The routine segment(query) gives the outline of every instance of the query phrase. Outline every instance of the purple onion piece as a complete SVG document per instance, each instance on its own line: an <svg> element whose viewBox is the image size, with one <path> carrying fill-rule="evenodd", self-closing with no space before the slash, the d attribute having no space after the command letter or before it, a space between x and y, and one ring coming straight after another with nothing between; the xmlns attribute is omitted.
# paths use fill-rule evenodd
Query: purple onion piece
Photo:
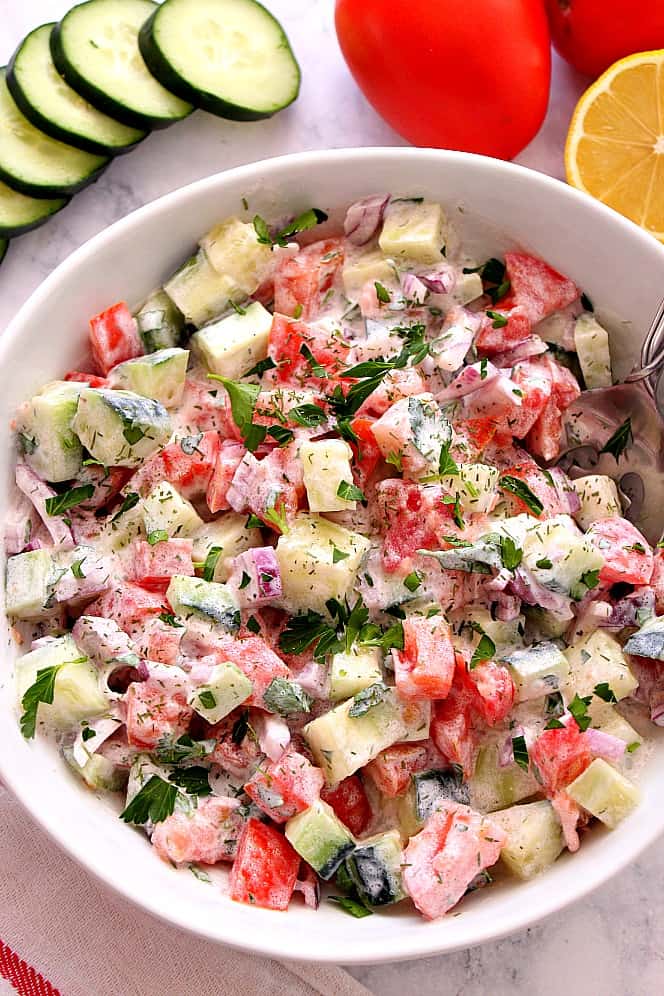
<svg viewBox="0 0 664 996"><path fill-rule="evenodd" d="M437 400L441 401L454 400L465 396L486 387L501 376L500 372L491 362L487 362L483 368L479 363L474 364L464 367L457 377L445 388L436 394Z"/></svg>
<svg viewBox="0 0 664 996"><path fill-rule="evenodd" d="M273 547L260 547L249 550L247 554L252 560L256 576L259 601L267 601L282 596L282 584L279 564Z"/></svg>
<svg viewBox="0 0 664 996"><path fill-rule="evenodd" d="M516 569L510 585L513 593L528 605L535 605L554 613L563 620L574 618L571 609L571 599L567 597L551 591L537 581L526 567L521 566Z"/></svg>
<svg viewBox="0 0 664 996"><path fill-rule="evenodd" d="M75 545L71 531L59 515L49 516L46 510L46 499L56 496L57 492L47 484L30 468L24 463L17 463L15 472L16 484L19 489L31 502L47 529L55 545L64 546L70 548Z"/></svg>
<svg viewBox="0 0 664 996"><path fill-rule="evenodd" d="M417 304L423 304L428 292L428 287L415 275L411 273L405 273L401 280L401 289L404 296L408 301Z"/></svg>
<svg viewBox="0 0 664 996"><path fill-rule="evenodd" d="M418 279L432 292L438 294L449 294L454 288L457 281L456 273L453 267L446 265L442 265L426 274L418 274Z"/></svg>
<svg viewBox="0 0 664 996"><path fill-rule="evenodd" d="M347 238L353 245L362 246L369 242L375 235L382 222L385 209L390 199L390 194L378 194L369 196L353 204L348 208L344 222L344 232Z"/></svg>
<svg viewBox="0 0 664 996"><path fill-rule="evenodd" d="M585 732L585 741L590 751L595 755L603 758L609 761L619 761L624 755L626 748L626 743L622 739L602 731L590 727Z"/></svg>
<svg viewBox="0 0 664 996"><path fill-rule="evenodd" d="M494 356L493 361L496 366L501 368L510 367L523 360L542 354L547 351L548 345L536 335L532 335L527 339L516 345L513 349L499 353Z"/></svg>
<svg viewBox="0 0 664 996"><path fill-rule="evenodd" d="M288 725L281 717L271 714L257 714L254 719L254 725L261 751L269 757L271 761L277 761L282 755L290 743L291 735Z"/></svg>
<svg viewBox="0 0 664 996"><path fill-rule="evenodd" d="M555 488L559 496L565 505L568 513L573 516L578 512L581 506L579 497L570 479L564 471L559 467L551 467L548 472L553 480Z"/></svg>
<svg viewBox="0 0 664 996"><path fill-rule="evenodd" d="M657 727L664 727L664 701L651 708L650 716L651 720Z"/></svg>
<svg viewBox="0 0 664 996"><path fill-rule="evenodd" d="M615 602L612 607L610 615L600 625L609 628L623 629L622 628L642 625L644 618L655 614L655 595L651 588L641 588Z"/></svg>

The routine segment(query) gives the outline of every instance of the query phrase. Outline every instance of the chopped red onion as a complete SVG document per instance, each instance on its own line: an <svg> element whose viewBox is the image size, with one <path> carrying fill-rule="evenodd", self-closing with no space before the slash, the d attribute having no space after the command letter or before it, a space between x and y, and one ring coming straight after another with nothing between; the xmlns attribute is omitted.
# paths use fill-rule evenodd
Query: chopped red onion
<svg viewBox="0 0 664 996"><path fill-rule="evenodd" d="M325 699L329 692L329 677L328 670L323 663L311 658L298 673L294 673L294 678L301 687L305 691L315 699Z"/></svg>
<svg viewBox="0 0 664 996"><path fill-rule="evenodd" d="M60 515L49 516L46 510L46 499L56 496L57 492L47 484L30 468L24 463L17 463L15 472L17 487L29 500L35 508L47 529L55 545L71 548L75 545L71 531L67 526Z"/></svg>
<svg viewBox="0 0 664 996"><path fill-rule="evenodd" d="M401 289L404 296L408 301L417 304L423 304L428 292L428 288L423 281L418 278L415 274L409 273L405 273L401 279Z"/></svg>
<svg viewBox="0 0 664 996"><path fill-rule="evenodd" d="M551 591L537 581L527 567L518 566L510 583L513 593L528 605L535 605L554 613L562 620L573 618L570 598Z"/></svg>
<svg viewBox="0 0 664 996"><path fill-rule="evenodd" d="M577 827L581 814L580 808L565 791L558 791L552 796L550 801L560 821L565 841L569 851L574 852L579 849L580 844Z"/></svg>
<svg viewBox="0 0 664 996"><path fill-rule="evenodd" d="M590 727L585 732L585 741L590 752L609 761L617 761L621 760L625 753L626 747L625 741L617 737L597 729Z"/></svg>
<svg viewBox="0 0 664 996"><path fill-rule="evenodd" d="M647 586L636 590L622 599L615 602L605 620L599 624L608 628L622 628L642 625L645 617L655 615L655 595L652 589Z"/></svg>
<svg viewBox="0 0 664 996"><path fill-rule="evenodd" d="M587 597L597 594L591 590L577 606L578 614L576 619L569 629L567 636L570 643L575 643L591 635L600 627L604 627L608 625L607 621L611 614L611 607L609 603L600 599Z"/></svg>
<svg viewBox="0 0 664 996"><path fill-rule="evenodd" d="M482 368L482 363L477 363L466 366L462 370L447 387L437 393L436 397L438 401L456 400L487 386L501 376L500 372L491 362L487 361Z"/></svg>
<svg viewBox="0 0 664 996"><path fill-rule="evenodd" d="M252 724L258 737L258 741L261 751L269 757L271 761L278 761L290 743L291 735L288 725L281 717L272 714L262 713L255 713Z"/></svg>
<svg viewBox="0 0 664 996"><path fill-rule="evenodd" d="M303 877L297 880L294 887L294 891L298 891L303 894L305 905L313 909L318 909L320 902L320 884L317 876L313 870L305 864Z"/></svg>
<svg viewBox="0 0 664 996"><path fill-rule="evenodd" d="M282 596L282 584L279 565L274 548L269 546L251 549L233 558L231 572L228 583L235 591L241 605L266 603Z"/></svg>
<svg viewBox="0 0 664 996"><path fill-rule="evenodd" d="M442 370L451 373L457 371L462 365L464 360L482 323L481 317L459 306L447 315L446 327L431 345L431 352L437 367Z"/></svg>
<svg viewBox="0 0 664 996"><path fill-rule="evenodd" d="M353 204L347 210L344 222L344 232L347 238L353 245L360 246L365 245L375 236L382 221L385 209L390 199L390 194L369 195Z"/></svg>
<svg viewBox="0 0 664 996"><path fill-rule="evenodd" d="M91 754L95 753L119 728L122 724L118 719L105 717L88 720L85 726L80 729L74 742L72 750L75 761L82 767L86 764ZM92 730L94 734L92 738L86 731L86 741L83 740L83 731Z"/></svg>
<svg viewBox="0 0 664 996"><path fill-rule="evenodd" d="M539 355L547 351L548 345L536 335L531 335L529 338L517 344L514 348L497 354L493 357L493 361L496 366L502 368L512 367L520 361L531 357Z"/></svg>
<svg viewBox="0 0 664 996"><path fill-rule="evenodd" d="M562 502L566 505L566 510L569 515L574 516L580 510L580 500L577 492L570 479L560 467L552 467L547 471L553 480L555 489Z"/></svg>
<svg viewBox="0 0 664 996"><path fill-rule="evenodd" d="M443 263L442 265L431 271L425 274L418 274L418 279L427 288L434 293L439 294L449 294L454 288L457 281L457 275L454 268Z"/></svg>
<svg viewBox="0 0 664 996"><path fill-rule="evenodd" d="M485 377L479 389L473 392L470 397L464 399L464 413L466 417L497 418L505 414L512 412L522 404L522 395L517 392L516 384L500 370L499 376L491 378L488 384Z"/></svg>
<svg viewBox="0 0 664 996"><path fill-rule="evenodd" d="M499 749L498 756L498 766L503 769L510 766L514 763L513 742L513 737L523 736L524 732L523 727L518 724L511 729L509 734Z"/></svg>
<svg viewBox="0 0 664 996"><path fill-rule="evenodd" d="M656 726L660 727L664 726L664 702L662 702L652 708L650 715L651 720Z"/></svg>
<svg viewBox="0 0 664 996"><path fill-rule="evenodd" d="M197 686L205 684L209 681L212 670L218 662L218 658L214 655L207 655L194 660L188 670L189 678L193 686Z"/></svg>
<svg viewBox="0 0 664 996"><path fill-rule="evenodd" d="M136 666L135 670L137 676L140 681L147 681L150 676L150 670L147 661L141 660Z"/></svg>
<svg viewBox="0 0 664 996"><path fill-rule="evenodd" d="M75 624L72 631L72 635L79 649L88 656L96 666L101 668L110 662L114 660L136 654L136 649L129 637L118 625L114 620L95 616L82 615Z"/></svg>
<svg viewBox="0 0 664 996"><path fill-rule="evenodd" d="M247 452L237 467L226 495L227 500L233 510L240 513L247 510L247 498L252 486L259 471L260 463L252 453Z"/></svg>
<svg viewBox="0 0 664 996"><path fill-rule="evenodd" d="M521 604L521 600L517 597L502 592L499 593L495 603L495 614L497 619L504 622L509 622L518 618L520 614Z"/></svg>

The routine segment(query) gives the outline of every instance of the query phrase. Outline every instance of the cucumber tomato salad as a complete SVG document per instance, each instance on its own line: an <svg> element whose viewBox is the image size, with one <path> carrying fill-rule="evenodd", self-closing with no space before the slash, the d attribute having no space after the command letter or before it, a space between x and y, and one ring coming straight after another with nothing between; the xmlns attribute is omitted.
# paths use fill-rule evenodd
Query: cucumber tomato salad
<svg viewBox="0 0 664 996"><path fill-rule="evenodd" d="M24 654L16 664L22 733L52 737L68 766L93 790L118 796L122 820L144 831L159 858L210 882L209 866L226 865L232 900L285 911L295 891L316 908L324 881L341 910L360 918L387 904L407 902L433 920L500 873L528 880L580 845L586 826L596 820L613 829L639 802L633 775L642 741L639 717L663 721L664 559L622 514L615 483L597 474L572 481L557 467L564 413L583 390L612 382L608 337L579 287L544 261L519 251L499 259L469 259L439 203L381 194L350 205L341 233L317 207L275 225L242 209L207 232L196 253L134 313L121 301L90 320L88 359L24 403L15 416L17 505L6 527L6 605ZM618 460L630 437L626 425L603 444Z"/></svg>

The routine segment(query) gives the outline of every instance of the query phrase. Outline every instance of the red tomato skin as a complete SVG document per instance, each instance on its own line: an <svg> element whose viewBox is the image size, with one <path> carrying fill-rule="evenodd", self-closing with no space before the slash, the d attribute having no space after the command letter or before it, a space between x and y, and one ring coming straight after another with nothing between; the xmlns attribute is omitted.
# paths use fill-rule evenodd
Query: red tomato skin
<svg viewBox="0 0 664 996"><path fill-rule="evenodd" d="M63 379L69 382L74 382L87 384L90 388L103 388L108 387L108 379L93 374L72 370L67 373Z"/></svg>
<svg viewBox="0 0 664 996"><path fill-rule="evenodd" d="M354 458L354 472L355 482L360 488L364 488L381 459L381 454L371 428L373 419L363 416L357 416L351 423L351 428L358 438L358 443L351 442Z"/></svg>
<svg viewBox="0 0 664 996"><path fill-rule="evenodd" d="M397 743L382 751L363 770L372 780L381 793L389 798L394 798L403 794L409 786L411 777L414 773L424 770L427 766L429 755L427 746L420 743Z"/></svg>
<svg viewBox="0 0 664 996"><path fill-rule="evenodd" d="M232 867L230 877L230 895L233 900L274 910L286 910L296 882L300 864L300 858L283 835L274 828L252 817L248 820L238 845L237 855Z"/></svg>
<svg viewBox="0 0 664 996"><path fill-rule="evenodd" d="M304 756L290 747L277 761L269 763L266 768L260 766L244 787L245 793L272 819L278 823L283 823L315 802L319 796L324 783L323 773ZM275 795L281 798L281 802L276 804L274 800Z"/></svg>
<svg viewBox="0 0 664 996"><path fill-rule="evenodd" d="M632 53L664 48L664 7L659 0L649 0L636 6L628 0L546 0L546 4L554 47L561 56L581 73L596 78L616 61Z"/></svg>
<svg viewBox="0 0 664 996"><path fill-rule="evenodd" d="M449 625L440 617L427 618L421 617L413 617L403 622L404 640L404 650L393 652L396 688L403 698L414 699L443 699L449 694L455 670L455 654L451 639Z"/></svg>
<svg viewBox="0 0 664 996"><path fill-rule="evenodd" d="M592 760L592 756L587 746L585 736L580 731L576 722L572 721L566 726L554 729L544 730L530 749L530 761L537 768L544 790L549 794L554 793L570 784L588 767Z"/></svg>
<svg viewBox="0 0 664 996"><path fill-rule="evenodd" d="M324 787L321 792L321 798L331 806L337 816L355 836L361 835L368 826L372 816L371 809L363 784L358 775L351 775L342 781L334 788Z"/></svg>
<svg viewBox="0 0 664 996"><path fill-rule="evenodd" d="M94 361L101 373L106 375L117 363L145 354L136 323L126 303L120 302L90 319L89 326L90 347Z"/></svg>
<svg viewBox="0 0 664 996"><path fill-rule="evenodd" d="M193 540L176 538L159 542L153 545L143 540L138 540L133 544L129 569L132 580L145 587L165 590L173 574L194 576L194 569L192 559Z"/></svg>
<svg viewBox="0 0 664 996"><path fill-rule="evenodd" d="M304 321L316 317L321 298L331 287L344 259L343 242L339 239L326 239L315 242L300 250L296 255L280 259L274 272L274 311L284 315L301 317Z"/></svg>
<svg viewBox="0 0 664 996"><path fill-rule="evenodd" d="M605 558L605 565L601 568L599 577L601 582L608 584L624 582L636 585L650 584L654 568L654 558L652 550L644 536L628 521L620 516L596 521L589 529L587 535Z"/></svg>
<svg viewBox="0 0 664 996"><path fill-rule="evenodd" d="M335 22L341 50L356 82L376 111L401 135L415 145L455 149L507 159L514 157L536 134L544 118L548 104L550 75L550 40L544 7L533 0L445 0L436 4L422 0L337 0Z"/></svg>

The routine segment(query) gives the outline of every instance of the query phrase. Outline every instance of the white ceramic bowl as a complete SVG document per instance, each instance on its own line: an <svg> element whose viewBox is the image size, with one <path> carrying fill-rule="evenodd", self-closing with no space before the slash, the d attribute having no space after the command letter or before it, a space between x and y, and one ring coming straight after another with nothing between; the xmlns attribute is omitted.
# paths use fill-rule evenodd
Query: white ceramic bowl
<svg viewBox="0 0 664 996"><path fill-rule="evenodd" d="M664 246L603 205L544 175L498 161L456 153L407 149L367 149L306 153L267 161L213 176L164 197L121 220L80 248L45 281L16 317L0 341L0 519L4 518L11 493L13 461L8 424L17 404L49 380L78 365L85 350L87 318L120 298L134 306L177 267L212 223L241 210L241 198L247 197L251 211L272 218L314 206L337 209L364 195L383 190L441 200L463 235L477 245L480 259L516 244L533 251L576 280L611 324L618 374L638 355L638 347L664 287ZM8 786L56 841L93 873L127 897L166 920L211 939L276 957L349 963L363 963L413 958L473 945L519 929L581 897L629 862L664 829L664 729L643 775L644 800L638 810L611 834L597 828L585 837L579 853L562 857L547 873L528 883L502 883L466 899L455 914L431 923L402 907L357 922L326 902L314 913L295 900L287 915L235 904L189 874L176 872L154 855L144 837L118 821L115 810L76 781L55 751L38 739L27 744L19 733L12 670L15 651L6 623L2 623L7 652L0 674L0 773Z"/></svg>

